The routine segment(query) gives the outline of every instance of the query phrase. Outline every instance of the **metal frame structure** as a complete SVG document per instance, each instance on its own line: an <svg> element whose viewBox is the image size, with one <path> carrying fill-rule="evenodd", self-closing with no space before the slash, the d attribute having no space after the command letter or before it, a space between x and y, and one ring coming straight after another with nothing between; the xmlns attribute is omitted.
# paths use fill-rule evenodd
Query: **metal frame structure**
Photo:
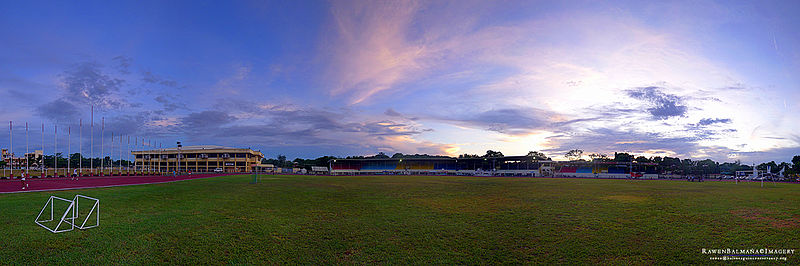
<svg viewBox="0 0 800 266"><path fill-rule="evenodd" d="M75 208L74 209L75 214L73 216L77 217L79 213L80 207L78 199L81 198L94 201L94 204L92 204L92 207L84 220L80 226L75 225L79 229L87 229L97 227L100 225L100 214L99 199L81 195L76 195L74 199ZM96 221L94 225L86 226L87 222L96 210Z"/></svg>
<svg viewBox="0 0 800 266"><path fill-rule="evenodd" d="M75 228L80 229L86 229L98 227L100 219L99 199L94 198L81 195L77 195L71 200L70 200L54 196L51 196L35 219L35 223L53 233L60 233L74 230ZM58 223L54 228L50 228L43 224L42 223L53 221L55 217L54 200L59 200L70 203L62 215ZM81 198L93 201L92 207L86 217L80 225L77 225L79 212L79 200ZM47 209L48 205L50 206L50 216L48 220L40 220ZM95 214L96 220L94 225L86 226L87 221L91 218L92 214ZM67 229L59 230L60 226L65 223L71 226Z"/></svg>
<svg viewBox="0 0 800 266"><path fill-rule="evenodd" d="M63 232L72 231L75 227L74 222L75 216L74 205L75 205L74 201L65 199L58 197L54 196L50 196L50 197L40 212L35 220L35 223L53 233L59 233ZM69 203L68 207L64 212L60 219L59 223L52 229L41 223L49 222L54 220L54 200L60 200ZM48 204L50 207L50 218L47 220L39 220L47 208ZM58 230L62 223L66 223L70 225L69 229ZM66 216L72 214L71 218ZM66 221L71 220L72 222Z"/></svg>

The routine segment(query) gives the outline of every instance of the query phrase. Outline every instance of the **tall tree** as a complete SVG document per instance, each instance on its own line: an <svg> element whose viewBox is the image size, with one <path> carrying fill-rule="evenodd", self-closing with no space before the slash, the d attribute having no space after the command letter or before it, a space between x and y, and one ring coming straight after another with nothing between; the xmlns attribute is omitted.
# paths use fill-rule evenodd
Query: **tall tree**
<svg viewBox="0 0 800 266"><path fill-rule="evenodd" d="M530 157L534 159L535 160L551 160L551 158L547 157L544 153L537 151L529 151L529 152L526 157Z"/></svg>
<svg viewBox="0 0 800 266"><path fill-rule="evenodd" d="M635 158L635 161L639 163L648 163L652 162L651 160L646 157L642 156L639 156Z"/></svg>
<svg viewBox="0 0 800 266"><path fill-rule="evenodd" d="M577 160L581 158L583 153L583 150L579 149L575 149L568 151L565 155L565 157L569 158L571 160Z"/></svg>
<svg viewBox="0 0 800 266"><path fill-rule="evenodd" d="M629 162L633 160L633 156L627 153L619 153L615 152L614 161L617 162Z"/></svg>
<svg viewBox="0 0 800 266"><path fill-rule="evenodd" d="M502 152L499 151L487 150L486 154L482 157L488 157L486 158L493 157L502 157L504 156Z"/></svg>
<svg viewBox="0 0 800 266"><path fill-rule="evenodd" d="M608 161L609 159L607 154L595 153L593 153L588 155L593 161L597 160L600 161Z"/></svg>

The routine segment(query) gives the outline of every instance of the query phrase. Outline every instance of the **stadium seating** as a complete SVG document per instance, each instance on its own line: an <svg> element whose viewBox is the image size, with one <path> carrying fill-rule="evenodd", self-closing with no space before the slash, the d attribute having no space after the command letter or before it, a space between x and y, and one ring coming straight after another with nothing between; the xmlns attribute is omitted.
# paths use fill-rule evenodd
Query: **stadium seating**
<svg viewBox="0 0 800 266"><path fill-rule="evenodd" d="M373 162L365 163L360 170L377 170L379 171L392 170L396 169L397 165L395 162L387 161L389 162Z"/></svg>
<svg viewBox="0 0 800 266"><path fill-rule="evenodd" d="M599 174L600 173L606 173L608 172L608 168L604 166L599 166L601 167L596 167L593 169L593 173Z"/></svg>
<svg viewBox="0 0 800 266"><path fill-rule="evenodd" d="M613 166L611 167L609 167L608 172L610 174L625 174L629 173L629 171L627 167L623 167Z"/></svg>
<svg viewBox="0 0 800 266"><path fill-rule="evenodd" d="M581 168L577 168L576 173L593 173L593 171L591 167L579 167Z"/></svg>
<svg viewBox="0 0 800 266"><path fill-rule="evenodd" d="M576 173L577 171L577 167L563 166L565 167L560 167L562 168L558 171L561 173Z"/></svg>
<svg viewBox="0 0 800 266"><path fill-rule="evenodd" d="M455 170L457 169L456 164L452 163L435 163L434 165L434 169L437 170Z"/></svg>
<svg viewBox="0 0 800 266"><path fill-rule="evenodd" d="M333 170L358 170L362 167L360 165L342 164L334 164L333 166Z"/></svg>

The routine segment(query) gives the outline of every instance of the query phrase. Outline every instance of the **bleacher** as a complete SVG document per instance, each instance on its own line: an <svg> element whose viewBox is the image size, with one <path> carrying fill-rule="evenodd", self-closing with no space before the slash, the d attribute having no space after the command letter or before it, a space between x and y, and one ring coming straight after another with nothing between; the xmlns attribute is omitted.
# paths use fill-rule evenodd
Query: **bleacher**
<svg viewBox="0 0 800 266"><path fill-rule="evenodd" d="M592 167L580 167L576 169L576 173L589 173L589 174L593 173L593 171Z"/></svg>
<svg viewBox="0 0 800 266"><path fill-rule="evenodd" d="M608 168L608 173L611 174L628 174L629 172L629 171L627 167L616 166L612 166Z"/></svg>
<svg viewBox="0 0 800 266"><path fill-rule="evenodd" d="M564 166L560 168L559 173L576 173L578 168L576 167L568 166Z"/></svg>
<svg viewBox="0 0 800 266"><path fill-rule="evenodd" d="M360 170L367 171L382 171L393 170L397 169L397 163L390 161L376 161L374 162L365 162L363 166L362 166Z"/></svg>

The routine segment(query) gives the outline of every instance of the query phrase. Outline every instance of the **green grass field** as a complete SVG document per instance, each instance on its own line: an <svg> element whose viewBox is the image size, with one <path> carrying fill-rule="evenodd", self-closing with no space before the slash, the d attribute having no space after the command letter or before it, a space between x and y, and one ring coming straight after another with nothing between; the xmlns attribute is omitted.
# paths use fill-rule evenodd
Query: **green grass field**
<svg viewBox="0 0 800 266"><path fill-rule="evenodd" d="M309 264L391 263L396 264L463 263L467 264L508 263L705 263L710 257L700 253L700 248L800 248L800 184L767 184L763 189L756 183L657 181L467 177L430 177L390 176L368 177L262 176L261 184L248 184L252 176L229 176L164 184L67 191L0 195L0 264L220 264L239 263L254 264L290 262ZM34 224L35 217L50 195L71 198L76 193L101 199L101 227L54 234ZM790 256L789 263L799 263L798 255Z"/></svg>

